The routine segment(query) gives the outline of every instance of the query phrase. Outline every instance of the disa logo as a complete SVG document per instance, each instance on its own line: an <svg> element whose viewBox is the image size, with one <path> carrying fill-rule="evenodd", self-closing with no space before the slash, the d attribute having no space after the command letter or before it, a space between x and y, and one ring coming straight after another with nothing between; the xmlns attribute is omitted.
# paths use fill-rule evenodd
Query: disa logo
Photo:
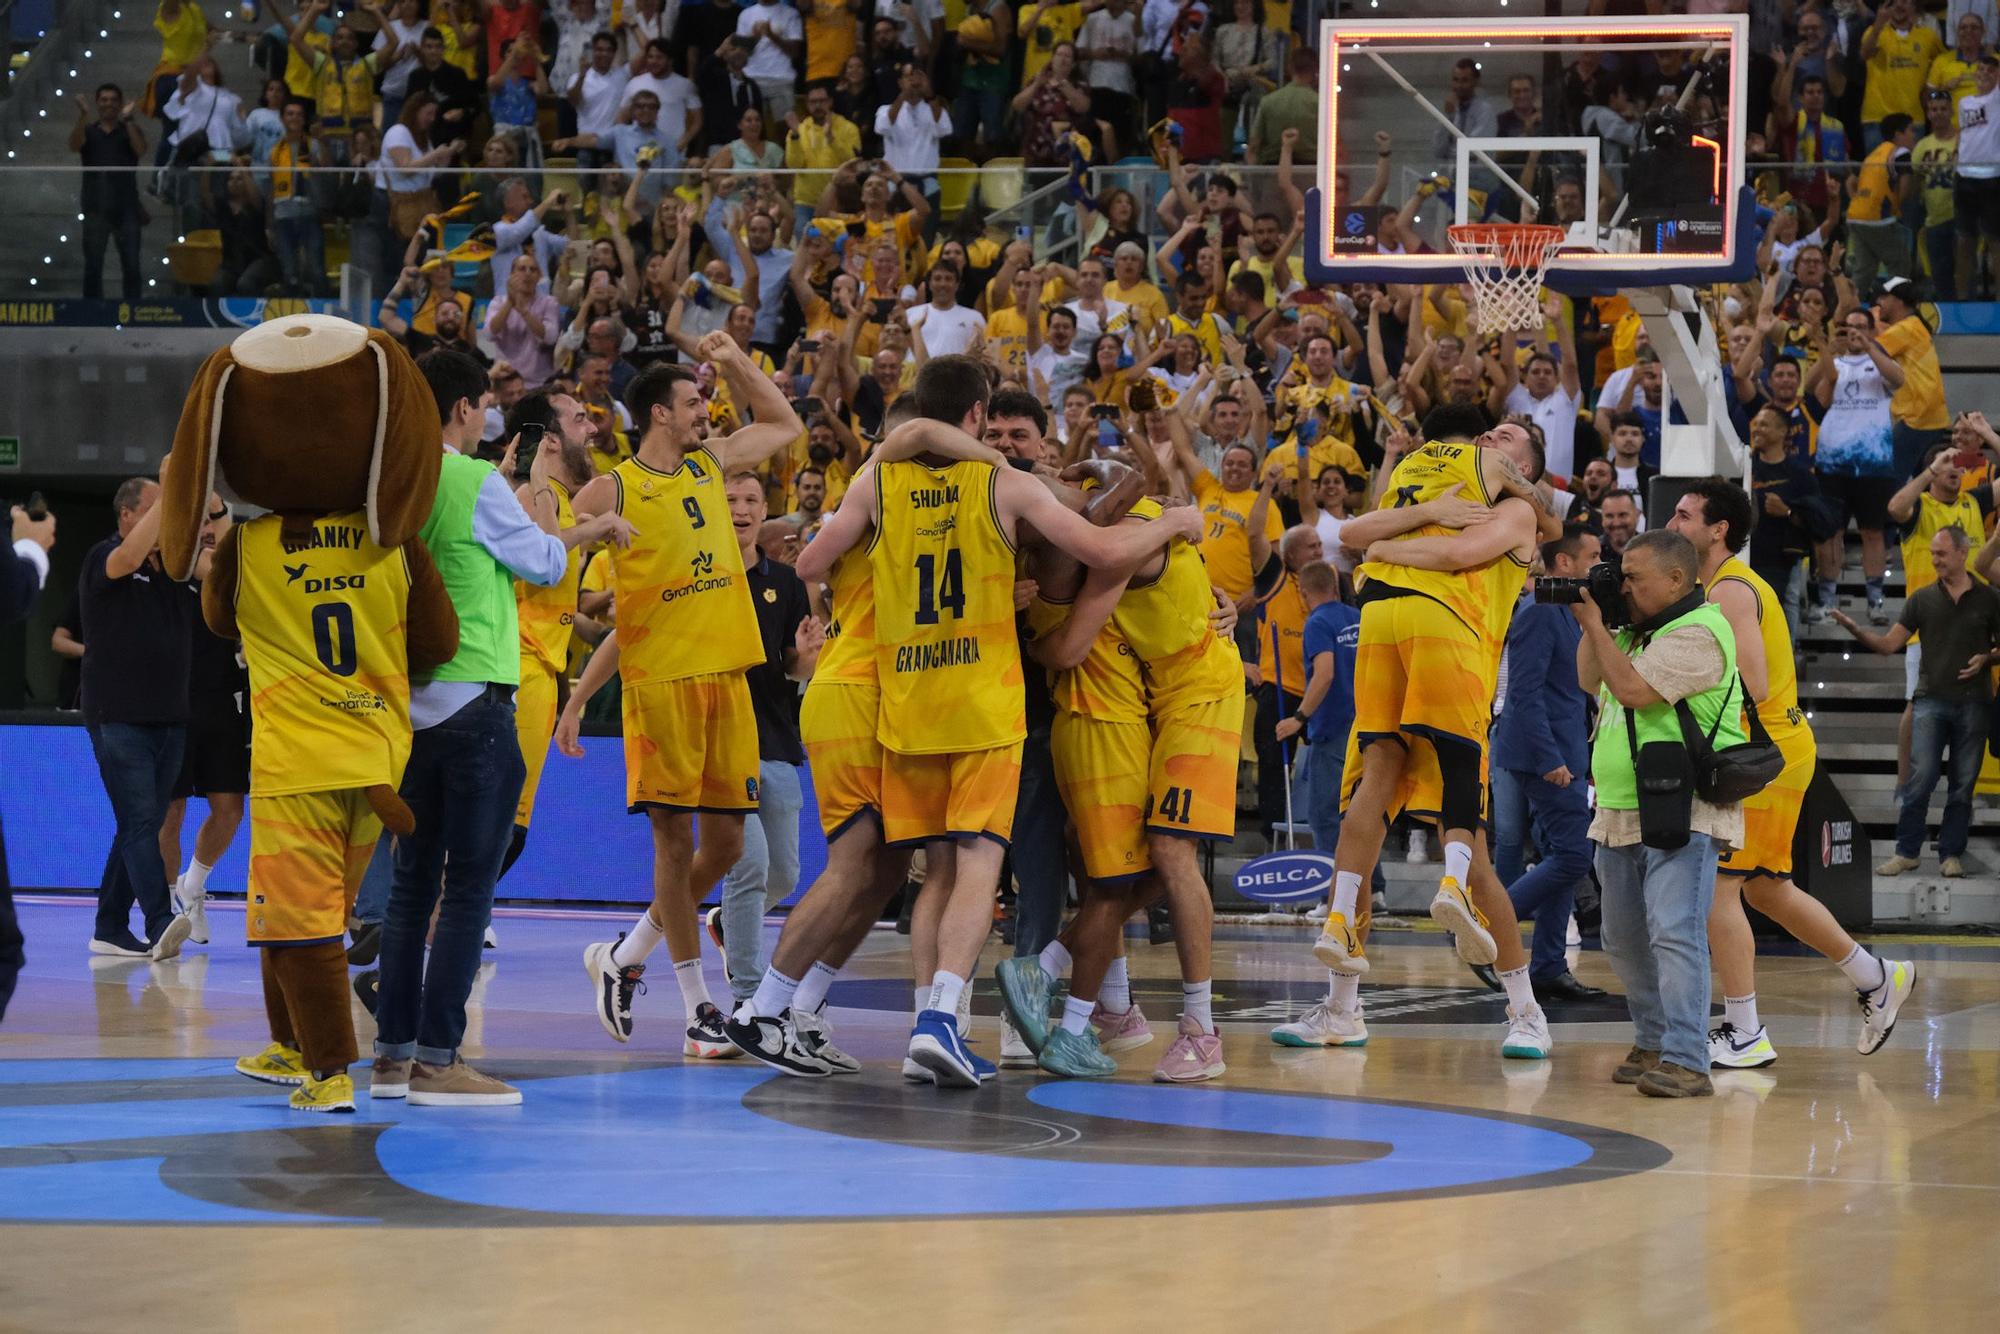
<svg viewBox="0 0 2000 1334"><path fill-rule="evenodd" d="M365 588L367 575L339 575L322 578L304 578L302 587L305 593L310 594L361 589Z"/></svg>

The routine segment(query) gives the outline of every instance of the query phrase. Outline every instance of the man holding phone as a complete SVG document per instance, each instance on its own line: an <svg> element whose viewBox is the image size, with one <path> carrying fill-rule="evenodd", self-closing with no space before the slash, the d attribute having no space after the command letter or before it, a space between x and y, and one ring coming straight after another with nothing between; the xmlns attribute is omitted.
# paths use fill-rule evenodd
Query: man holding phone
<svg viewBox="0 0 2000 1334"><path fill-rule="evenodd" d="M1888 517L1903 529L1902 548L1907 599L1937 581L1937 571L1930 555L1932 538L1944 528L1961 528L1974 544L1985 540L1984 516L1994 508L1991 484L1967 490L1962 485L1966 465L1958 446L1948 441L1932 447L1922 467L1888 502ZM1922 645L1913 633L1905 651L1906 701L1916 698L1921 673ZM1902 749L1908 754L1911 713L1907 707L1903 722Z"/></svg>

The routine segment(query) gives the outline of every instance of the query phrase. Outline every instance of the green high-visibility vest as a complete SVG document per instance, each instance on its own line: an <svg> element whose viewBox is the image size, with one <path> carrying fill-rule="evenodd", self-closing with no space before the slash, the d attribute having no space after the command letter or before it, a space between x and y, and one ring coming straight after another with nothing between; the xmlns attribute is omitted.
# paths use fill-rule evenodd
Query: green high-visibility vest
<svg viewBox="0 0 2000 1334"><path fill-rule="evenodd" d="M1652 633L1653 640L1685 627L1697 626L1713 633L1724 654L1724 671L1718 684L1686 701L1704 737L1714 728L1712 746L1717 750L1747 742L1741 723L1742 702L1733 697L1737 682L1736 649L1733 633L1721 609L1707 601ZM1592 750L1592 776L1600 809L1637 810L1638 804L1635 763L1625 710L1607 686L1600 686L1600 715ZM1639 746L1654 742L1681 742L1683 737L1676 709L1669 703L1657 703L1631 712ZM1616 636L1620 648L1629 655L1639 636L1629 629Z"/></svg>
<svg viewBox="0 0 2000 1334"><path fill-rule="evenodd" d="M433 509L420 534L436 565L459 620L459 648L455 657L431 674L428 681L520 684L520 644L512 575L473 536L473 516L481 486L495 468L483 461L449 452L445 453Z"/></svg>

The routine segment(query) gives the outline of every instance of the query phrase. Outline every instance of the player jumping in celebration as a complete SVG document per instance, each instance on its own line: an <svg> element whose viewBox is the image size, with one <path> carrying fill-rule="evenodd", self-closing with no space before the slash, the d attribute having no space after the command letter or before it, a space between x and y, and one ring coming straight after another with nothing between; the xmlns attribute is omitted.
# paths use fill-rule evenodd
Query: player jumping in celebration
<svg viewBox="0 0 2000 1334"><path fill-rule="evenodd" d="M1504 636L1535 549L1541 504L1516 461L1532 445L1524 428L1510 423L1485 431L1477 413L1447 405L1425 420L1427 443L1401 460L1390 478L1387 507L1351 521L1342 538L1364 548L1369 558L1356 570L1362 614L1356 666L1356 717L1346 770L1353 789L1335 855L1336 879L1328 919L1313 953L1335 973L1329 1004L1346 1014L1358 1006L1358 978L1368 970L1356 901L1378 857L1387 819L1398 810L1434 816L1443 834L1445 869L1430 915L1454 935L1459 955L1468 963L1495 965L1509 998L1506 1056L1545 1058L1551 1045L1544 1017L1533 996L1514 914L1477 831L1483 806L1485 747Z"/></svg>
<svg viewBox="0 0 2000 1334"><path fill-rule="evenodd" d="M869 552L874 585L880 705L878 732L883 747L882 818L888 844L927 845L927 885L913 920L913 949L920 971L929 952L936 962L929 1002L912 1032L909 1055L944 1087L977 1087L980 1074L958 1030L956 1007L991 927L1000 863L1011 831L1025 725L1022 667L1014 622L1015 553L1022 523L1089 566L1132 563L1177 537L1197 537L1200 517L1184 506L1148 525L1098 528L1062 505L1037 478L974 462L886 461L851 489L837 514L801 556L799 575L814 581L874 529ZM923 419L898 429L912 434L956 427L976 440L982 435L991 385L979 360L957 355L932 358L919 373L913 390Z"/></svg>
<svg viewBox="0 0 2000 1334"><path fill-rule="evenodd" d="M724 477L758 465L804 431L782 390L761 373L725 331L703 337L696 355L718 371L752 422L718 441L708 441L708 414L693 371L678 365L653 365L634 379L626 397L642 439L634 456L587 484L574 500L580 517L616 511L634 526L629 546L608 552L619 623L590 661L557 726L557 746L568 756L583 754L577 739L583 707L614 670L620 671L628 808L650 820L654 848L653 903L628 934L584 950L598 1017L615 1041L630 1040L631 1000L650 952L666 940L686 1011L685 1055L735 1057L703 975L695 905L741 855L744 816L757 807L758 740L744 669L764 660L763 646L725 496ZM695 816L701 819L700 850L694 847Z"/></svg>
<svg viewBox="0 0 2000 1334"><path fill-rule="evenodd" d="M1725 1019L1709 1036L1711 1067L1741 1069L1771 1065L1778 1057L1758 1016L1755 989L1755 941L1742 905L1746 901L1838 966L1857 991L1864 1022L1858 1051L1872 1054L1887 1039L1916 980L1915 963L1877 958L1850 936L1823 905L1791 881L1793 841L1799 813L1816 764L1816 741L1798 703L1795 656L1781 601L1768 584L1735 555L1749 540L1754 518L1749 498L1739 486L1714 477L1694 482L1680 500L1667 526L1693 543L1700 561L1699 580L1735 632L1738 674L1761 723L1785 758L1785 767L1774 781L1743 802L1744 844L1721 857L1708 928L1714 962L1723 984Z"/></svg>

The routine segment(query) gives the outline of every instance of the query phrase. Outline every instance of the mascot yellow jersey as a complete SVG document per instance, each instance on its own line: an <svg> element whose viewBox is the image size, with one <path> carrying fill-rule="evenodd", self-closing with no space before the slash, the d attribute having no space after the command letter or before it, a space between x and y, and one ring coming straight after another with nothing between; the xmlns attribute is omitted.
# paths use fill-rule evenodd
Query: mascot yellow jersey
<svg viewBox="0 0 2000 1334"><path fill-rule="evenodd" d="M412 745L405 627L411 576L402 551L385 549L371 541L364 512L355 511L317 518L304 542L286 547L280 517L267 514L240 527L236 612L251 680L250 702L255 741L252 751L251 795L273 796L399 783Z"/></svg>
<svg viewBox="0 0 2000 1334"><path fill-rule="evenodd" d="M877 470L880 527L869 553L875 600L878 675L881 694L880 740L887 750L909 754L956 753L992 749L1020 741L1026 734L1022 670L1013 601L1015 552L999 521L991 465L965 461L934 467L910 460L881 464Z"/></svg>
<svg viewBox="0 0 2000 1334"><path fill-rule="evenodd" d="M610 546L612 586L617 597L621 677L627 686L739 670L764 662L762 642L726 498L721 463L705 448L689 451L672 473L652 469L635 457L618 464L610 474L617 483L617 511L637 528L629 547Z"/></svg>

